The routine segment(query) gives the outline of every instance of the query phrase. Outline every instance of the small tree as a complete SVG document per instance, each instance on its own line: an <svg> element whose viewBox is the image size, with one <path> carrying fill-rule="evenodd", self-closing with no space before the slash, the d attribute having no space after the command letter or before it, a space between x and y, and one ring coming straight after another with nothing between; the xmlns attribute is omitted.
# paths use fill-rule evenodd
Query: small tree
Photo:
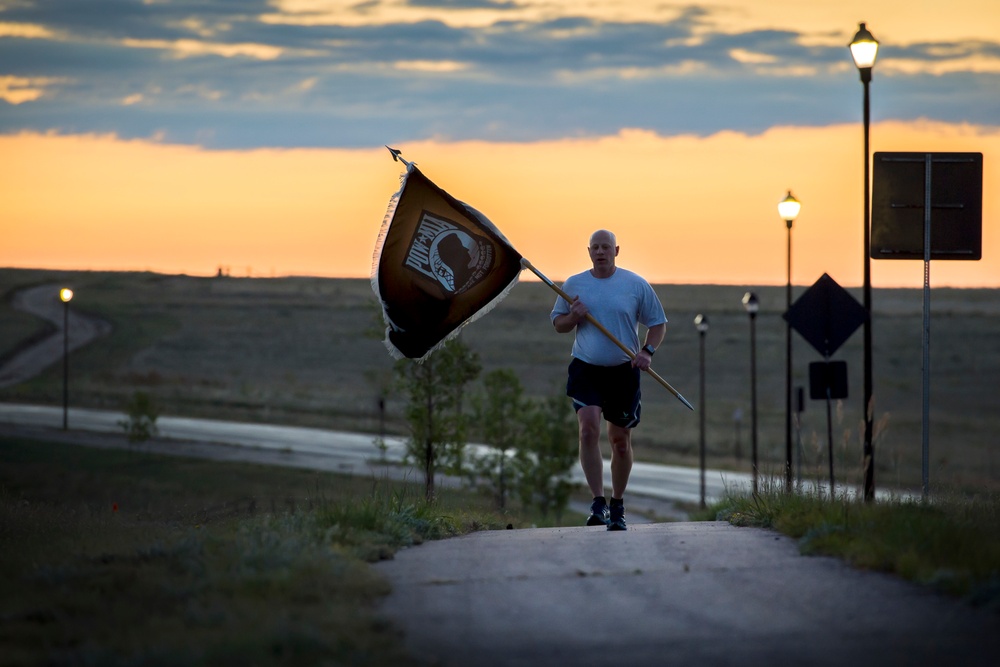
<svg viewBox="0 0 1000 667"><path fill-rule="evenodd" d="M118 421L118 425L122 427L126 434L128 441L133 444L147 441L158 433L156 423L159 413L153 402L152 398L146 392L136 391L126 406L126 419Z"/></svg>
<svg viewBox="0 0 1000 667"><path fill-rule="evenodd" d="M477 397L475 409L476 420L480 427L484 441L493 451L477 461L474 470L478 477L488 481L495 489L499 508L504 510L511 480L508 462L508 451L522 444L526 438L526 426L525 413L530 410L530 405L523 397L523 389L515 373L508 369L498 369L487 374L484 379L484 393Z"/></svg>
<svg viewBox="0 0 1000 667"><path fill-rule="evenodd" d="M464 446L466 442L466 416L463 410L463 399L466 385L478 376L481 368L477 355L458 339L453 339L419 363L404 358L394 365L398 383L408 402L404 413L411 433L407 443L407 456L423 468L425 477L425 494L428 501L433 501L435 493L434 476L439 467L447 472L459 472L462 467Z"/></svg>
<svg viewBox="0 0 1000 667"><path fill-rule="evenodd" d="M534 404L526 414L528 436L516 453L514 463L518 479L518 491L524 505L534 504L546 517L551 510L559 521L566 506L574 485L571 481L571 472L578 459L578 426L566 398L558 393Z"/></svg>

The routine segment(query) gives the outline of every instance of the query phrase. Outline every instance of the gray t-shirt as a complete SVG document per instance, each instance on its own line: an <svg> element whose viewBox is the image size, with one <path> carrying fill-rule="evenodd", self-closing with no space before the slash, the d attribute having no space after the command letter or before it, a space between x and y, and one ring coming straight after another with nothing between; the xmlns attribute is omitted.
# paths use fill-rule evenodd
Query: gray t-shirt
<svg viewBox="0 0 1000 667"><path fill-rule="evenodd" d="M571 276L563 286L563 291L571 297L578 296L587 307L591 315L631 350L637 354L640 347L638 332L638 323L650 327L667 322L661 303L649 283L639 275L616 266L615 272L608 278L596 278L588 271ZM587 363L602 366L613 366L628 362L630 357L588 320L583 320L577 325L572 352L573 356ZM570 303L558 296L551 314L552 319L570 312Z"/></svg>

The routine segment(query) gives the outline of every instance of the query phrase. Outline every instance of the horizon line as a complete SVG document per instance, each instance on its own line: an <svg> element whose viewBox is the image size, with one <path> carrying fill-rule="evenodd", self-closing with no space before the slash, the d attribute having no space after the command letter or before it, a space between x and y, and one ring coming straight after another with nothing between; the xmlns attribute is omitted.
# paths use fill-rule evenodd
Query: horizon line
<svg viewBox="0 0 1000 667"><path fill-rule="evenodd" d="M184 270L168 271L160 269L139 268L59 268L12 266L0 266L0 271L12 271L61 273L85 273L150 274L168 277L183 277L203 279L258 280L301 279L328 280L356 280L371 281L370 276L341 275L298 273L254 272L251 265L247 274L219 274L218 270L214 272L197 273ZM786 288L787 282L754 282L678 280L669 282L656 282L650 281L650 285L672 285L697 286ZM1000 290L998 285L954 285L946 284L934 285L932 280L931 289ZM882 285L872 284L872 289L909 290L923 290L923 285L912 285L894 284ZM529 272L522 272L518 282L541 283L542 281ZM804 289L811 287L813 283L805 284L793 282L791 286ZM862 285L840 284L845 289L862 289ZM562 282L567 278L554 278L554 282ZM230 268L221 265L217 268Z"/></svg>

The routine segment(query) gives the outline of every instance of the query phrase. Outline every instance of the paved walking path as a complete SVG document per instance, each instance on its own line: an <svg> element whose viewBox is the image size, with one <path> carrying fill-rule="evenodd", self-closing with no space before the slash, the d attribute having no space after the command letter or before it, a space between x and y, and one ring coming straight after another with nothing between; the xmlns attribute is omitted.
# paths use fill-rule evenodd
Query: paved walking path
<svg viewBox="0 0 1000 667"><path fill-rule="evenodd" d="M1000 613L973 608L888 575L854 570L837 559L799 556L795 541L765 529L737 528L722 522L640 524L623 533L609 533L601 528L568 528L486 532L422 545L397 553L396 558L375 567L392 582L393 592L385 600L381 611L405 631L408 649L434 665L493 667L559 665L582 667L677 665L828 665L832 667L953 665L988 666L1000 665Z"/></svg>

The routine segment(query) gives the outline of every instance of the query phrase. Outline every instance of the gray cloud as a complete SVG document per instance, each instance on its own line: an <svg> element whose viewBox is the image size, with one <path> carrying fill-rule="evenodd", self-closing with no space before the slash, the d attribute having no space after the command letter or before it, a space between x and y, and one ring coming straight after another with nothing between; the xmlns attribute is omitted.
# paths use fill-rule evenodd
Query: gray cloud
<svg viewBox="0 0 1000 667"><path fill-rule="evenodd" d="M194 18L210 26L216 23L251 21L272 10L266 0L209 0L160 2L148 4L132 0L31 0L13 4L0 10L0 20L17 23L41 24L54 30L66 30L84 38L101 38L166 39L198 36L194 30L180 26L183 21Z"/></svg>
<svg viewBox="0 0 1000 667"><path fill-rule="evenodd" d="M977 40L972 41L943 43L922 42L900 47L889 45L880 49L880 58L889 57L904 58L930 62L942 62L975 56L1000 57L1000 43Z"/></svg>
<svg viewBox="0 0 1000 667"><path fill-rule="evenodd" d="M502 0L408 0L405 4L416 7L462 9L488 9L499 10L514 9L519 6L517 2Z"/></svg>
<svg viewBox="0 0 1000 667"><path fill-rule="evenodd" d="M0 37L0 75L46 80L44 97L17 105L0 102L0 131L114 132L127 137L164 136L166 140L218 147L286 146L360 146L433 137L521 141L613 133L624 127L641 127L663 133L711 133L726 129L756 133L778 124L819 125L857 120L858 77L842 67L851 61L846 47L803 46L794 32L771 30L693 35L706 19L705 10L690 8L673 21L657 23L616 23L571 16L539 23L501 21L486 27L453 27L438 21L365 26L268 24L258 18L273 9L263 0L217 0L144 4L119 0L45 0L6 6L0 13L1 22L43 25L71 40ZM876 67L874 119L926 117L996 125L1000 113L1000 74L970 72L946 75L883 73ZM969 43L925 43L895 48L885 44L880 57L934 63L980 55L1000 56L1000 43L978 41ZM161 47L178 39L220 47L254 44L283 50L280 58L226 57L208 50L181 55ZM416 0L410 4L453 8L514 7L509 2ZM426 63L452 63L435 71Z"/></svg>

